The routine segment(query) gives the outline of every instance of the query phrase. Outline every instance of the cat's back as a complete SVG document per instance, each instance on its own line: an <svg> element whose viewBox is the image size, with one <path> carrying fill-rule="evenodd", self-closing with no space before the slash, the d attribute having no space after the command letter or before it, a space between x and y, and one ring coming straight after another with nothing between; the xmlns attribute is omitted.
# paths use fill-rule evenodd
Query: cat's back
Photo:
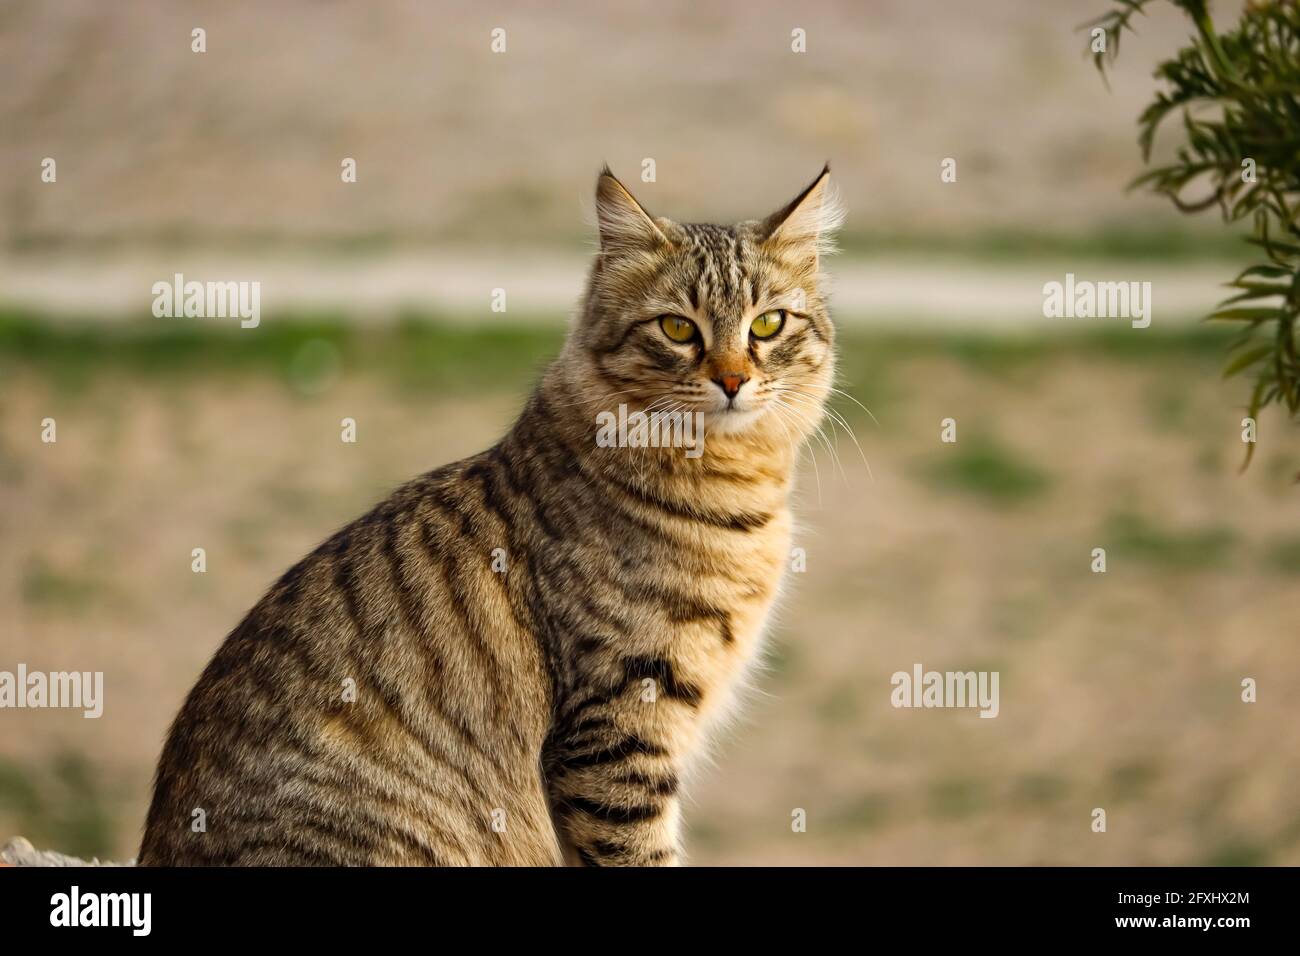
<svg viewBox="0 0 1300 956"><path fill-rule="evenodd" d="M203 673L171 728L159 766L140 859L144 865L321 865L554 863L559 855L537 759L550 723L550 691L538 642L521 623L521 593L494 558L494 542L504 531L469 477L482 455L433 472L402 487L375 509L343 528L285 574L229 635Z"/></svg>

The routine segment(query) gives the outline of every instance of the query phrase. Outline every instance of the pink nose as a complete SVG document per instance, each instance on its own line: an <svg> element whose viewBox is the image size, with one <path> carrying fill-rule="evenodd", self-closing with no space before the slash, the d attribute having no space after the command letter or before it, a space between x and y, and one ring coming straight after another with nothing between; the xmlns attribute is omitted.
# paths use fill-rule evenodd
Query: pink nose
<svg viewBox="0 0 1300 956"><path fill-rule="evenodd" d="M739 374L725 374L714 380L723 390L725 395L730 399L734 398L748 378Z"/></svg>

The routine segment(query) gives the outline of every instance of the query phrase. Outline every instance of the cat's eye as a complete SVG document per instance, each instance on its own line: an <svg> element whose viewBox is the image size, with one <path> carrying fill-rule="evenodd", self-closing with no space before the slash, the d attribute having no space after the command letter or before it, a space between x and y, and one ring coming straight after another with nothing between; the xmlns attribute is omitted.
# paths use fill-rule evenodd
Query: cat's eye
<svg viewBox="0 0 1300 956"><path fill-rule="evenodd" d="M754 319L750 328L751 333L755 338L762 339L770 338L778 333L784 324L785 316L784 310L775 310L763 314Z"/></svg>
<svg viewBox="0 0 1300 956"><path fill-rule="evenodd" d="M691 341L696 336L696 325L691 321L680 316L666 315L659 319L659 325L666 336L675 342L682 343Z"/></svg>

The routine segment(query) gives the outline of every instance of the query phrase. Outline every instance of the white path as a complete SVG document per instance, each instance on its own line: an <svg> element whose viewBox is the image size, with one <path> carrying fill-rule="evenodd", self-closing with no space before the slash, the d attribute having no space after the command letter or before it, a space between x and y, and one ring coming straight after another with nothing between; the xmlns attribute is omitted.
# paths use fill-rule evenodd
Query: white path
<svg viewBox="0 0 1300 956"><path fill-rule="evenodd" d="M0 306L19 306L63 316L94 319L151 318L152 284L181 272L187 280L260 281L262 314L270 318L283 311L339 311L361 321L383 320L409 307L475 322L552 321L569 314L581 292L586 265L582 257L556 257L527 252L496 251L473 256L426 251L403 251L384 255L261 258L179 250L174 253L137 253L109 256L0 256ZM831 261L835 313L842 322L866 326L895 327L917 325L1010 331L1076 327L1081 320L1042 318L1043 284L1073 272L1077 278L1101 281L1151 281L1154 325L1194 321L1225 295L1221 284L1236 272L1232 264L1208 261L1173 264L1090 260L981 263L961 258L890 258L850 259L841 257ZM489 306L493 288L506 289L507 313L493 313Z"/></svg>

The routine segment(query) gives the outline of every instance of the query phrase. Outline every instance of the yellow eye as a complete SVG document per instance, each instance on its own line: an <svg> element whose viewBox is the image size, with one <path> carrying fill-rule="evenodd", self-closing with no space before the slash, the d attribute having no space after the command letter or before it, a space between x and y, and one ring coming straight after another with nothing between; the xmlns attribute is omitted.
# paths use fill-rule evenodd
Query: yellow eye
<svg viewBox="0 0 1300 956"><path fill-rule="evenodd" d="M754 319L751 325L751 334L756 338L762 339L769 338L777 334L783 326L785 315L783 310L775 310L766 313Z"/></svg>
<svg viewBox="0 0 1300 956"><path fill-rule="evenodd" d="M696 326L692 321L678 316L667 315L660 318L659 323L665 335L672 340L679 343L686 343L696 336Z"/></svg>

